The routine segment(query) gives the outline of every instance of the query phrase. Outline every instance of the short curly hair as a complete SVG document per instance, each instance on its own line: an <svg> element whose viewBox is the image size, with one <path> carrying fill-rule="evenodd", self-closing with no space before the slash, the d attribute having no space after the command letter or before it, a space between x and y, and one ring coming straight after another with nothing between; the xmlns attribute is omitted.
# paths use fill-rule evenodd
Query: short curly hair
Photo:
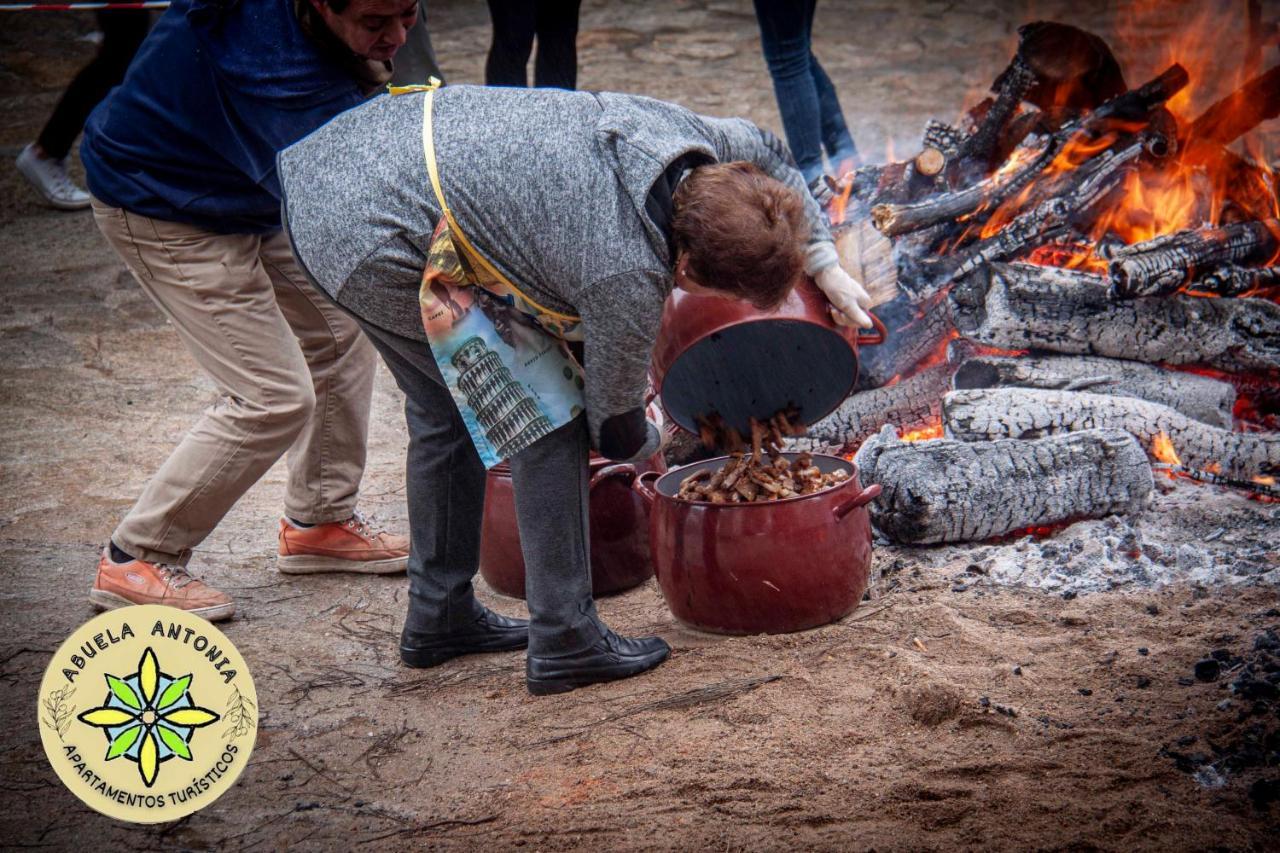
<svg viewBox="0 0 1280 853"><path fill-rule="evenodd" d="M674 195L673 239L677 250L687 254L689 270L701 285L733 295L767 311L783 302L804 271L804 247L810 232L801 195L765 173L753 163L741 161L696 167L678 186Z"/></svg>

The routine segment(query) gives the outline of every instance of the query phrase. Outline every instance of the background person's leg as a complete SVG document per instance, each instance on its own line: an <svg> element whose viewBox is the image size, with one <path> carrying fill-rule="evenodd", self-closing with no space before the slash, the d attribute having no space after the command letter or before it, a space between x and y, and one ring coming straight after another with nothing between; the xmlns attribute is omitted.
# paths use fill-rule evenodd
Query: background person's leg
<svg viewBox="0 0 1280 853"><path fill-rule="evenodd" d="M598 641L606 630L597 617L591 586L588 526L588 437L585 417L579 416L510 458L517 516L526 570L526 599L530 614L529 655L564 655L583 651Z"/></svg>
<svg viewBox="0 0 1280 853"><path fill-rule="evenodd" d="M488 0L492 26L492 40L485 67L485 84L493 86L511 86L524 87L528 85L527 65L532 49L535 32L535 13L533 0Z"/></svg>
<svg viewBox="0 0 1280 853"><path fill-rule="evenodd" d="M773 81L775 94L788 145L806 181L812 181L822 175L823 169L821 124L818 97L810 67L811 51L808 25L811 18L806 4L788 0L753 0L761 34L762 50Z"/></svg>
<svg viewBox="0 0 1280 853"><path fill-rule="evenodd" d="M817 92L820 106L822 139L832 170L841 171L858 165L858 155L856 146L847 125L834 85L816 57L811 57L811 69Z"/></svg>
<svg viewBox="0 0 1280 853"><path fill-rule="evenodd" d="M376 362L376 353L354 320L311 284L296 264L286 236L282 233L263 240L259 255L275 289L276 302L297 339L311 374L316 402L312 416L288 452L289 477L285 497L286 516L312 525L348 519L354 512L364 467Z"/></svg>
<svg viewBox="0 0 1280 853"><path fill-rule="evenodd" d="M67 156L73 143L82 130L89 114L111 89L121 82L134 55L149 31L150 13L144 10L115 10L97 12L97 26L104 36L96 57L79 72L65 90L37 140L44 156L58 161Z"/></svg>
<svg viewBox="0 0 1280 853"><path fill-rule="evenodd" d="M166 316L189 352L216 384L220 397L200 418L146 485L140 497L113 534L112 541L131 556L151 562L185 565L193 547L203 540L241 496L284 454L311 417L315 399L310 372L298 343L277 304L272 283L259 257L260 238L254 235L227 235L155 220L95 203L94 216L101 230L144 289Z"/></svg>
<svg viewBox="0 0 1280 853"><path fill-rule="evenodd" d="M535 0L537 47L535 63L535 86L575 89L577 70L576 40L578 29L580 0Z"/></svg>
<svg viewBox="0 0 1280 853"><path fill-rule="evenodd" d="M409 434L406 467L406 491L411 543L409 562L410 600L404 631L444 635L464 627L484 611L475 598L472 580L478 568L480 538L485 488L485 471L456 406L441 377L429 346L364 323L360 324L405 395L405 411Z"/></svg>

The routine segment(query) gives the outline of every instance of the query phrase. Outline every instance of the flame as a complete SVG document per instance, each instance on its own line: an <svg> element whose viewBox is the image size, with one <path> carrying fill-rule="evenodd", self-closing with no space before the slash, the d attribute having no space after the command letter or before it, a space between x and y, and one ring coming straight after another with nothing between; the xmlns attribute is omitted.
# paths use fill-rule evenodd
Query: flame
<svg viewBox="0 0 1280 853"><path fill-rule="evenodd" d="M944 429L941 421L918 429L904 431L900 432L899 438L903 441L908 442L920 442L944 437Z"/></svg>
<svg viewBox="0 0 1280 853"><path fill-rule="evenodd" d="M833 226L841 224L845 221L847 205L853 188L853 177L851 173L843 178L843 187L839 195L831 200L829 208L829 217Z"/></svg>
<svg viewBox="0 0 1280 853"><path fill-rule="evenodd" d="M1175 450L1171 440L1167 433L1161 431L1155 435L1152 441L1150 451L1151 455L1162 463L1181 466L1182 462Z"/></svg>

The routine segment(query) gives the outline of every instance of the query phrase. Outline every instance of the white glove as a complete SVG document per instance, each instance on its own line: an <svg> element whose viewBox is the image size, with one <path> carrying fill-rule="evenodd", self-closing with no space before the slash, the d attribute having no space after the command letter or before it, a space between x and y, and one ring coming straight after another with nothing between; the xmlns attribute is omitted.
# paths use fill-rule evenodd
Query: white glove
<svg viewBox="0 0 1280 853"><path fill-rule="evenodd" d="M832 304L832 316L835 321L843 325L854 325L864 328L871 328L873 324L865 309L870 309L871 298L861 284L850 276L838 264L826 268L818 272L815 277L816 284Z"/></svg>

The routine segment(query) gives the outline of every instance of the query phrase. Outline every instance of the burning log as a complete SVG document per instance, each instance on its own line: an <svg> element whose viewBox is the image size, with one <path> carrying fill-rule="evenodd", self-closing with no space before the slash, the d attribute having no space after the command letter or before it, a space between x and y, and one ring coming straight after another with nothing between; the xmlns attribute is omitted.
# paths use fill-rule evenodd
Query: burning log
<svg viewBox="0 0 1280 853"><path fill-rule="evenodd" d="M951 289L951 314L962 336L1002 349L1041 349L1070 354L1088 354L1150 363L1201 364L1227 371L1280 371L1280 305L1261 299L1206 299L1183 296L1118 301L1110 298L1106 280L1099 276L1057 268L1018 263L996 263L975 272Z"/></svg>
<svg viewBox="0 0 1280 853"><path fill-rule="evenodd" d="M1042 110L1065 107L1077 110L1095 108L1102 102L1125 92L1127 87L1119 65L1106 42L1096 35L1072 26L1055 22L1036 21L1022 26L1018 30L1020 38L1018 53L1036 73L1037 83L1023 96Z"/></svg>
<svg viewBox="0 0 1280 853"><path fill-rule="evenodd" d="M855 448L887 424L894 424L905 430L921 430L941 422L942 397L950 387L951 371L944 363L922 371L893 385L853 394L831 414L809 427L808 436L788 441L788 449L827 453L841 455Z"/></svg>
<svg viewBox="0 0 1280 853"><path fill-rule="evenodd" d="M1196 481L1226 488L1241 490L1275 500L1280 500L1280 488L1273 484L1256 480L1243 480L1188 467L1178 464L1158 463L1152 466L1154 470L1166 473L1173 477L1182 476Z"/></svg>
<svg viewBox="0 0 1280 853"><path fill-rule="evenodd" d="M1279 247L1280 220L1269 219L1261 221L1236 223L1218 228L1181 231L1115 250L1112 255L1109 271L1115 294L1125 298L1139 296L1159 296L1174 293L1190 281L1197 271L1223 264L1271 259Z"/></svg>
<svg viewBox="0 0 1280 853"><path fill-rule="evenodd" d="M1137 140L1118 150L1107 150L1070 173L1068 178L1070 186L1018 216L989 238L981 240L957 254L918 264L929 285L915 288L925 294L936 292L951 282L993 262L1005 259L1065 230L1075 221L1087 220L1096 207L1136 166L1138 158L1147 151L1147 140Z"/></svg>
<svg viewBox="0 0 1280 853"><path fill-rule="evenodd" d="M881 320L895 330L887 344L860 351L858 389L881 387L893 381L894 377L906 376L928 359L941 351L948 339L956 336L955 328L946 304L937 300L920 305L913 301L911 295L904 293L875 311Z"/></svg>
<svg viewBox="0 0 1280 853"><path fill-rule="evenodd" d="M1003 387L1034 388L1048 390L1077 391L1137 398L1167 406L1193 419L1219 428L1230 429L1233 423L1232 412L1236 397L1235 389L1228 383L1200 375L1166 369L1137 362L1084 356L1039 355L1018 357L998 356L974 356L961 363L953 378L953 386L957 391Z"/></svg>
<svg viewBox="0 0 1280 853"><path fill-rule="evenodd" d="M999 173L959 191L942 193L911 204L880 204L871 209L872 221L877 229L887 236L892 237L943 222L950 222L985 205L993 209L1022 188L1056 156L1057 147L1047 140L1041 140L1039 154L1028 157L1025 165L1003 174Z"/></svg>
<svg viewBox="0 0 1280 853"><path fill-rule="evenodd" d="M870 506L872 522L882 534L899 543L922 544L984 540L1031 527L1137 511L1145 504L1153 486L1152 474L1143 451L1131 436L1120 430L1091 430L1032 441L1000 440L969 443L946 439L915 443L902 443L888 426L880 434L865 443L854 458L863 484L880 483L884 491Z"/></svg>
<svg viewBox="0 0 1280 853"><path fill-rule="evenodd" d="M982 441L1000 438L1031 439L1094 428L1121 429L1136 437L1150 452L1157 436L1164 433L1187 465L1206 470L1218 465L1225 475L1243 479L1280 472L1280 435L1231 432L1196 421L1166 406L1132 398L1089 393L1016 388L953 391L943 401L944 424L948 435L965 441Z"/></svg>
<svg viewBox="0 0 1280 853"><path fill-rule="evenodd" d="M1207 144L1227 145L1262 122L1280 116L1280 65L1248 81L1230 95L1215 103L1191 123L1186 133L1188 145Z"/></svg>

